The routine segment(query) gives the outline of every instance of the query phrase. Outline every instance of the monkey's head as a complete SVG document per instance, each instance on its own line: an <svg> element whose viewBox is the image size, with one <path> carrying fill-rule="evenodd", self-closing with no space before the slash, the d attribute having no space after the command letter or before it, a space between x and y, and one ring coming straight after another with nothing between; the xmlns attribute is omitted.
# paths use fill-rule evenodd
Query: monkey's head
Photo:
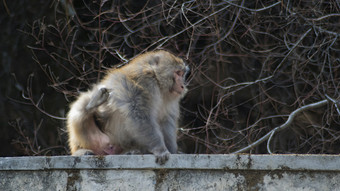
<svg viewBox="0 0 340 191"><path fill-rule="evenodd" d="M187 85L186 80L190 72L190 68L186 65L182 59L164 50L153 52L149 54L149 63L152 67L157 80L158 80L163 95L169 95L173 97L182 97L186 94L187 90L186 85Z"/></svg>

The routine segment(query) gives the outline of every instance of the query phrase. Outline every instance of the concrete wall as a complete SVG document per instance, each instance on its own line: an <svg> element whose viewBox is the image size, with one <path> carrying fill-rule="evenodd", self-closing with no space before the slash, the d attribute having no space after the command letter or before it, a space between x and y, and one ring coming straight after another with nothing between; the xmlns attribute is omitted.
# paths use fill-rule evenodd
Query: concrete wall
<svg viewBox="0 0 340 191"><path fill-rule="evenodd" d="M299 190L314 191L340 190L340 157L333 155L172 155L167 163L162 166L156 164L154 156L150 155L117 155L115 156L87 156L79 157L65 156L43 157L10 157L0 158L0 190L11 190L15 191L24 190L44 191L55 190L83 190L87 191L114 190L199 190L271 190Z"/></svg>

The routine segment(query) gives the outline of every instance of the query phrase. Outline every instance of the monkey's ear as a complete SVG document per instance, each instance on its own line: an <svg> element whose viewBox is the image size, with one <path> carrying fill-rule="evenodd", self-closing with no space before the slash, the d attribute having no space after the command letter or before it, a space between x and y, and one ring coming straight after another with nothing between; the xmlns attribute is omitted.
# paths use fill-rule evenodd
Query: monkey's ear
<svg viewBox="0 0 340 191"><path fill-rule="evenodd" d="M150 58L149 63L151 66L157 66L159 64L160 60L160 56L158 55L154 55Z"/></svg>

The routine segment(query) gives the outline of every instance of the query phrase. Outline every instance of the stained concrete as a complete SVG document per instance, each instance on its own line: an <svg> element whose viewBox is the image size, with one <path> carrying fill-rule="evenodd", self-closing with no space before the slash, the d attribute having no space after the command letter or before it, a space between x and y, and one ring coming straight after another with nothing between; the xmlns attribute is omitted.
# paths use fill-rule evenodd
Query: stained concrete
<svg viewBox="0 0 340 191"><path fill-rule="evenodd" d="M0 158L0 190L11 190L15 191L24 190L90 190L184 190L282 190L340 190L340 156L334 155L190 155L183 154L179 155L171 155L169 161L164 165L155 164L155 157L151 155L127 155L105 156L91 156L75 157L71 156L35 157L6 157Z"/></svg>

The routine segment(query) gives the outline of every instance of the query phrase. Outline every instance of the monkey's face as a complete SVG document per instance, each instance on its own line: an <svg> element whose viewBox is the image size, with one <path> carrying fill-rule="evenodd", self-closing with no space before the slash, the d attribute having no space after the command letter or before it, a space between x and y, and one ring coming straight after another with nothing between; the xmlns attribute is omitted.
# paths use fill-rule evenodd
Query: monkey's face
<svg viewBox="0 0 340 191"><path fill-rule="evenodd" d="M190 70L188 66L182 65L185 66L180 69L174 71L173 78L173 84L171 89L170 92L182 96L187 92L186 85L186 79L188 74Z"/></svg>
<svg viewBox="0 0 340 191"><path fill-rule="evenodd" d="M169 94L175 97L180 97L184 96L187 91L186 84L186 80L189 74L190 70L188 66L184 62L181 58L177 57L170 53L165 51L158 51L149 58L149 63L154 70L161 88L164 92L165 95Z"/></svg>
<svg viewBox="0 0 340 191"><path fill-rule="evenodd" d="M181 97L185 95L187 91L186 84L187 86L187 82L186 81L190 71L190 69L183 61L183 60L176 57L175 62L176 62L174 67L173 76L173 83L170 90L170 93Z"/></svg>

